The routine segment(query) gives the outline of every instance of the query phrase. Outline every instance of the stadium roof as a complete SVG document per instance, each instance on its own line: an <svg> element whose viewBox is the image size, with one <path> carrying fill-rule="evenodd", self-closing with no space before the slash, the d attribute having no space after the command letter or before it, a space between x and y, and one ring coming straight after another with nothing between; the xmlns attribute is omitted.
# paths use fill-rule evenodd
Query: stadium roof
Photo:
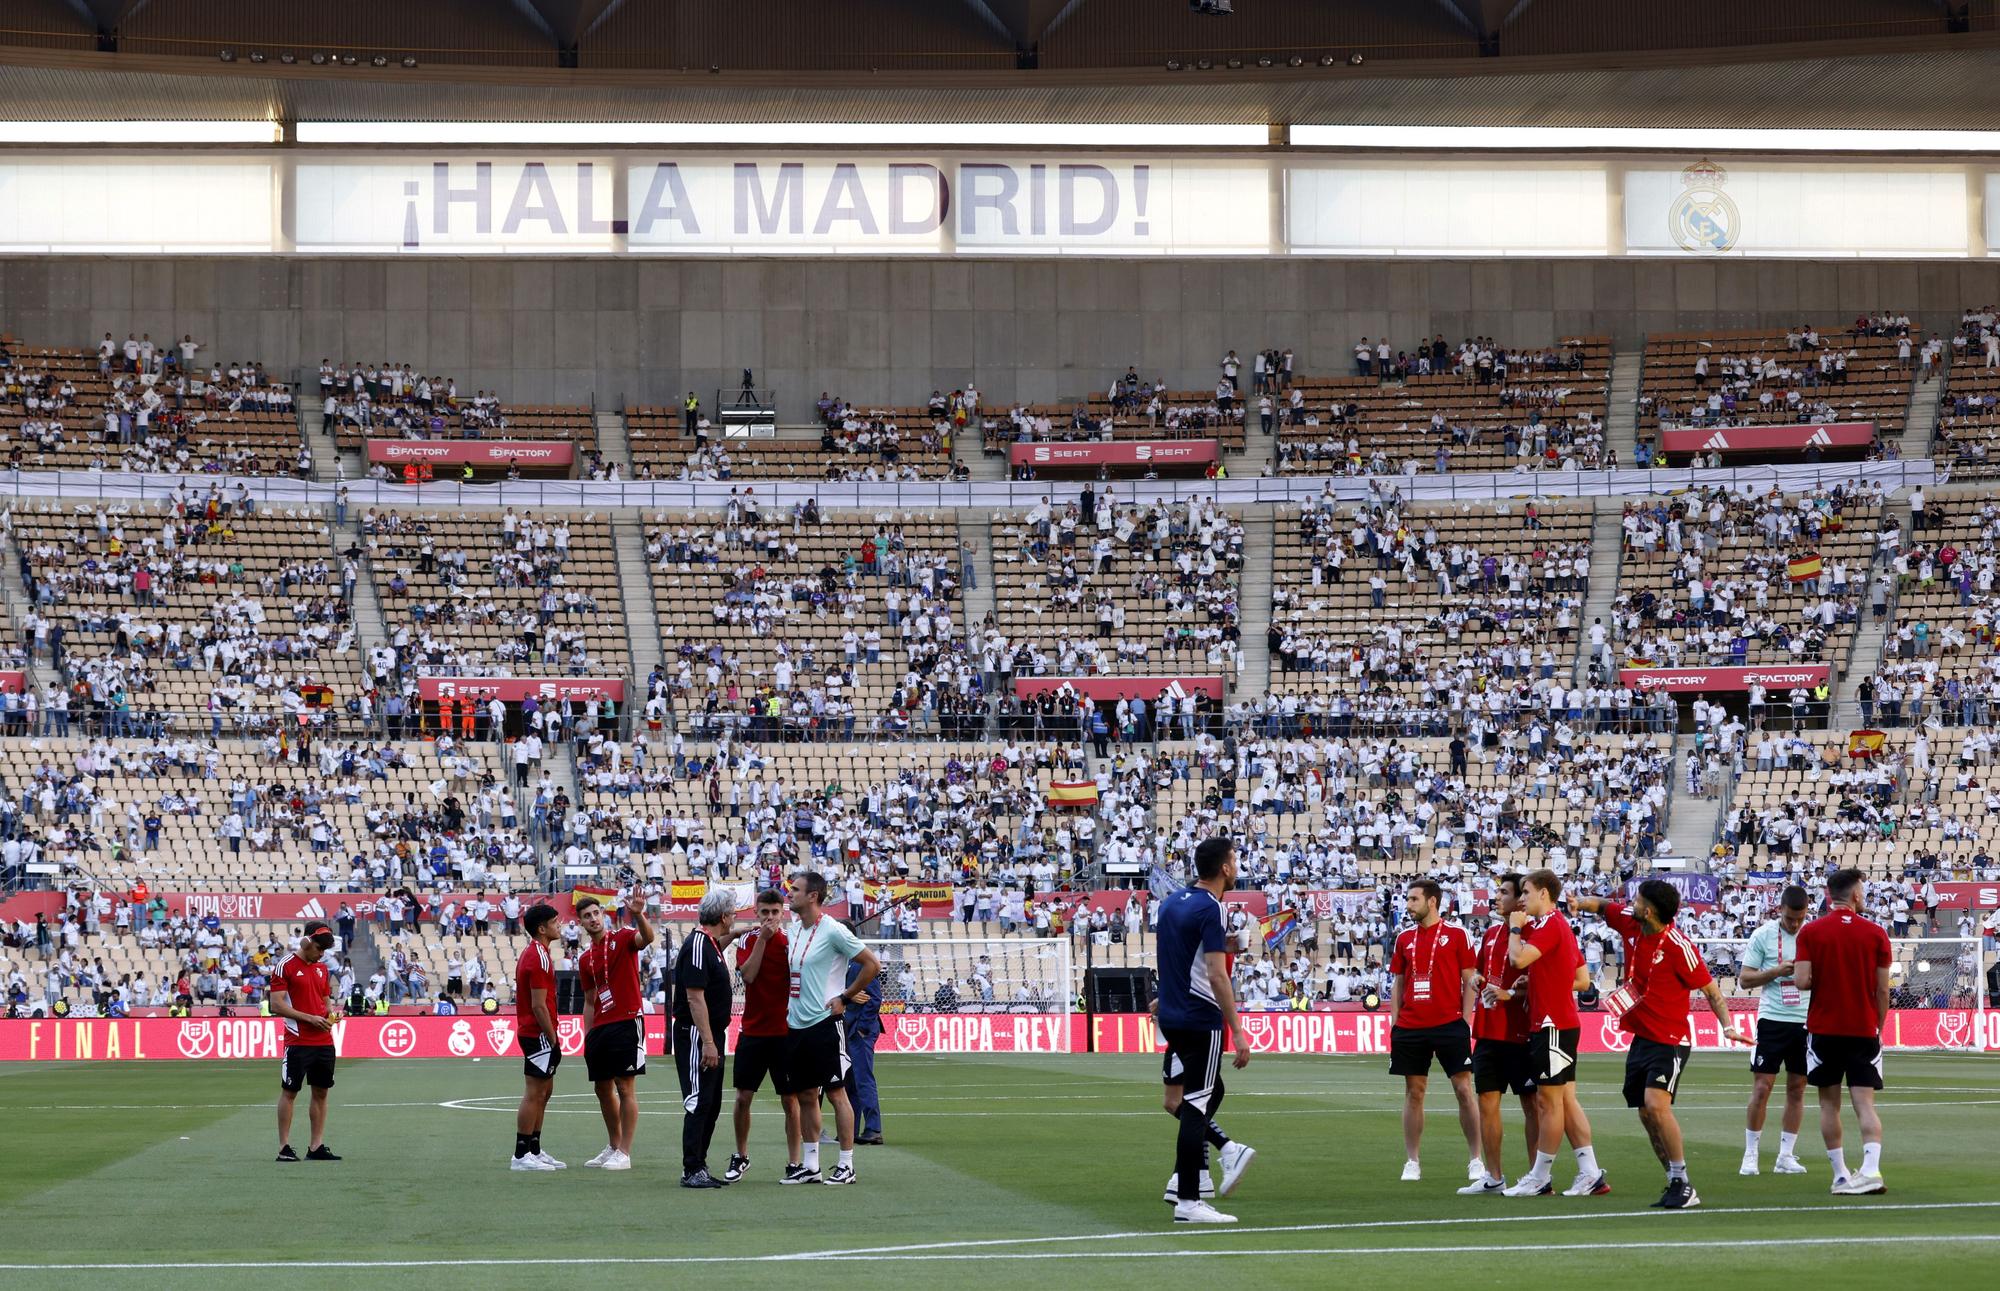
<svg viewBox="0 0 2000 1291"><path fill-rule="evenodd" d="M14 119L724 121L1062 121L2000 128L2000 102L1989 91L1999 37L1995 0L1689 0L1674 6L1609 6L1598 0L1238 0L1235 19L1192 18L1179 0L750 0L694 5L655 0L429 0L416 12L403 0L345 0L338 6L270 5L259 0L10 0L0 26L0 95ZM782 38L766 37L778 15L797 16ZM387 31L407 45L375 45Z"/></svg>

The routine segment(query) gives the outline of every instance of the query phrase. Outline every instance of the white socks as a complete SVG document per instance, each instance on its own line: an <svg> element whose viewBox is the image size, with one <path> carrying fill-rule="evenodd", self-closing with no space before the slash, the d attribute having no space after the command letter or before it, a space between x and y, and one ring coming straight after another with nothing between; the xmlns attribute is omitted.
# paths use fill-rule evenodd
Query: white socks
<svg viewBox="0 0 2000 1291"><path fill-rule="evenodd" d="M1846 1178L1849 1173L1845 1160L1844 1149L1840 1148L1827 1149L1826 1155L1831 1163L1836 1181Z"/></svg>
<svg viewBox="0 0 2000 1291"><path fill-rule="evenodd" d="M1780 1157L1791 1157L1795 1155L1796 1149L1797 1133L1781 1132L1780 1138L1779 1153Z"/></svg>
<svg viewBox="0 0 2000 1291"><path fill-rule="evenodd" d="M1882 1145L1879 1141L1872 1143L1864 1143L1863 1154L1862 1172L1866 1175L1874 1176L1880 1174L1880 1161Z"/></svg>
<svg viewBox="0 0 2000 1291"><path fill-rule="evenodd" d="M1745 1154L1754 1156L1759 1152L1761 1141L1761 1131L1757 1130L1745 1129Z"/></svg>
<svg viewBox="0 0 2000 1291"><path fill-rule="evenodd" d="M1575 1155L1580 1171L1587 1177L1595 1177L1600 1171L1594 1153L1594 1146L1586 1146L1575 1149Z"/></svg>
<svg viewBox="0 0 2000 1291"><path fill-rule="evenodd" d="M819 1167L819 1145L816 1139L802 1144L803 1162L804 1167L810 1171L817 1171Z"/></svg>
<svg viewBox="0 0 2000 1291"><path fill-rule="evenodd" d="M1687 1177L1686 1162L1682 1161L1672 1161L1667 1164L1667 1175L1670 1180L1680 1180L1685 1181Z"/></svg>
<svg viewBox="0 0 2000 1291"><path fill-rule="evenodd" d="M1551 1178L1555 1158L1553 1154L1538 1151L1530 1175L1538 1181L1545 1182Z"/></svg>
<svg viewBox="0 0 2000 1291"><path fill-rule="evenodd" d="M846 1168L851 1169L852 1165L853 1151L850 1149L838 1151L838 1164L840 1168Z"/></svg>

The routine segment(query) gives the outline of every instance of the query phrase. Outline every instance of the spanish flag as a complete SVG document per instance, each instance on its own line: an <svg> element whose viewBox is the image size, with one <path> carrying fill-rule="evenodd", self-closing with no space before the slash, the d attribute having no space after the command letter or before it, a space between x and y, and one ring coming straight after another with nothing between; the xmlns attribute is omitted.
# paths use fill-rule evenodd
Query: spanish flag
<svg viewBox="0 0 2000 1291"><path fill-rule="evenodd" d="M1886 745L1886 735L1883 731L1871 729L1855 730L1849 734L1847 744L1847 753L1850 758L1871 758L1878 755Z"/></svg>
<svg viewBox="0 0 2000 1291"><path fill-rule="evenodd" d="M1791 581L1803 581L1819 577L1823 568L1823 559L1817 552L1806 556L1792 559L1788 563L1788 575Z"/></svg>
<svg viewBox="0 0 2000 1291"><path fill-rule="evenodd" d="M1299 930L1299 917L1296 909L1285 909L1260 920L1267 953L1275 950Z"/></svg>
<svg viewBox="0 0 2000 1291"><path fill-rule="evenodd" d="M678 903L683 902L699 902L706 895L707 885L705 880L684 880L678 879L671 882L669 895L671 901Z"/></svg>
<svg viewBox="0 0 2000 1291"><path fill-rule="evenodd" d="M572 889L572 904L587 897L593 898L609 912L618 911L620 903L618 892L615 888L605 888L579 885Z"/></svg>
<svg viewBox="0 0 2000 1291"><path fill-rule="evenodd" d="M1093 781L1057 781L1050 784L1046 799L1048 805L1052 807L1085 807L1095 805L1098 801L1097 789Z"/></svg>

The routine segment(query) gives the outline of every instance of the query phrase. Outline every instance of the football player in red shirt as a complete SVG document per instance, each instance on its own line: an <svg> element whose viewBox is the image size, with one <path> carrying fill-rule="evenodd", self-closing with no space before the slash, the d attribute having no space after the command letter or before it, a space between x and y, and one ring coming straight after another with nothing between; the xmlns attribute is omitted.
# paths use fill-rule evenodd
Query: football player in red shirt
<svg viewBox="0 0 2000 1291"><path fill-rule="evenodd" d="M1619 1029L1632 1034L1623 1091L1628 1107L1636 1108L1669 1181L1655 1208L1682 1209L1700 1206L1700 1200L1688 1177L1682 1134L1673 1110L1679 1080L1691 1051L1688 1017L1689 991L1701 990L1726 1040L1747 1045L1754 1042L1730 1019L1727 1004L1694 943L1674 923L1680 901L1679 889L1663 879L1642 880L1632 905L1590 896L1576 897L1572 907L1581 912L1598 914L1629 946L1624 982L1632 1000L1619 1018Z"/></svg>
<svg viewBox="0 0 2000 1291"><path fill-rule="evenodd" d="M560 917L555 907L539 902L524 913L523 924L530 939L519 959L516 978L517 1036L524 1058L525 1091L517 1113L517 1138L510 1169L516 1171L551 1171L565 1169L567 1165L542 1151L540 1140L546 1110L562 1055L556 1014L554 959L550 948L560 937Z"/></svg>
<svg viewBox="0 0 2000 1291"><path fill-rule="evenodd" d="M1506 1186L1502 1177L1503 1131L1500 1111L1502 1093L1510 1089L1519 1097L1526 1124L1526 1137L1531 1165L1538 1136L1539 1109L1528 1049L1529 1031L1526 996L1527 975L1509 964L1507 917L1522 907L1522 875L1510 872L1496 881L1493 900L1494 921L1484 932L1477 953L1479 1004L1472 1026L1476 1044L1473 1056L1473 1076L1482 1136L1483 1177L1458 1190L1461 1196L1498 1193Z"/></svg>
<svg viewBox="0 0 2000 1291"><path fill-rule="evenodd" d="M647 896L635 892L626 903L636 927L620 928L596 898L586 896L575 903L576 915L591 943L578 958L579 983L583 993L586 1064L607 1130L608 1147L584 1165L614 1171L631 1169L630 1154L639 1111L634 1079L645 1071L646 1048L638 960L638 953L656 940L656 933L646 914Z"/></svg>
<svg viewBox="0 0 2000 1291"><path fill-rule="evenodd" d="M788 1035L787 1011L789 1002L788 943L784 929L786 900L784 892L774 888L759 892L756 903L757 926L736 950L737 970L743 984L743 1008L733 1072L735 1095L733 1119L736 1147L722 1179L733 1183L744 1176L750 1165L748 1150L752 1102L768 1074L774 1078L783 1063ZM787 1121L788 1139L794 1132L795 1108L790 1100L779 1099Z"/></svg>
<svg viewBox="0 0 2000 1291"><path fill-rule="evenodd" d="M296 950L281 961L270 978L268 1004L271 1014L284 1020L285 1044L277 1118L281 1146L276 1161L295 1162L301 1160L289 1143L296 1096L300 1089L310 1084L309 1119L312 1134L306 1161L341 1161L324 1143L328 1090L333 1086L336 1054L332 1029L336 1016L325 955L336 944L333 930L323 920L306 923Z"/></svg>
<svg viewBox="0 0 2000 1291"><path fill-rule="evenodd" d="M1508 915L1510 965L1527 971L1530 1063L1538 1101L1536 1156L1532 1169L1502 1194L1514 1197L1546 1195L1553 1191L1551 1177L1554 1155L1565 1133L1569 1136L1580 1171L1565 1196L1602 1195L1612 1191L1607 1176L1596 1161L1588 1121L1576 1095L1575 1084L1580 1024L1575 995L1586 975L1574 932L1558 908L1563 882L1552 870L1540 868L1524 877L1523 907Z"/></svg>
<svg viewBox="0 0 2000 1291"><path fill-rule="evenodd" d="M1863 914L1863 872L1849 867L1830 875L1827 890L1829 913L1802 927L1796 942L1794 980L1799 989L1811 993L1807 1019L1807 1079L1818 1091L1822 1134L1835 1177L1832 1192L1837 1195L1869 1195L1887 1191L1880 1172L1883 1132L1874 1097L1883 1086L1880 1031L1889 1016L1890 966L1894 955L1886 932ZM1840 1085L1846 1081L1864 1140L1861 1170L1850 1175L1846 1166L1840 1114Z"/></svg>
<svg viewBox="0 0 2000 1291"><path fill-rule="evenodd" d="M1407 1159L1400 1178L1406 1182L1421 1180L1419 1152L1429 1071L1434 1058L1450 1080L1470 1154L1469 1178L1483 1178L1478 1105L1473 1092L1470 1021L1476 1002L1476 956L1464 927L1441 920L1441 886L1429 878L1410 881L1406 891L1406 911L1412 923L1397 934L1391 960L1391 1075L1401 1075L1406 1083L1401 1123Z"/></svg>

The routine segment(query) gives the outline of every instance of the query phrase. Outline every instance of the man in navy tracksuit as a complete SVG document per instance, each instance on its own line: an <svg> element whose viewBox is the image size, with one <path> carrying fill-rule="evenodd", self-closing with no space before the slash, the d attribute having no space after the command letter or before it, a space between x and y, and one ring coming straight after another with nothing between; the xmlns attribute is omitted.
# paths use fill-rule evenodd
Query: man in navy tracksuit
<svg viewBox="0 0 2000 1291"><path fill-rule="evenodd" d="M857 1120L856 1144L881 1145L883 1141L879 1100L873 1068L875 1045L881 1030L882 974L878 973L868 982L864 1001L848 1006L843 1015L850 1066L848 1082ZM859 974L861 965L855 960L848 965L847 982L851 988Z"/></svg>

